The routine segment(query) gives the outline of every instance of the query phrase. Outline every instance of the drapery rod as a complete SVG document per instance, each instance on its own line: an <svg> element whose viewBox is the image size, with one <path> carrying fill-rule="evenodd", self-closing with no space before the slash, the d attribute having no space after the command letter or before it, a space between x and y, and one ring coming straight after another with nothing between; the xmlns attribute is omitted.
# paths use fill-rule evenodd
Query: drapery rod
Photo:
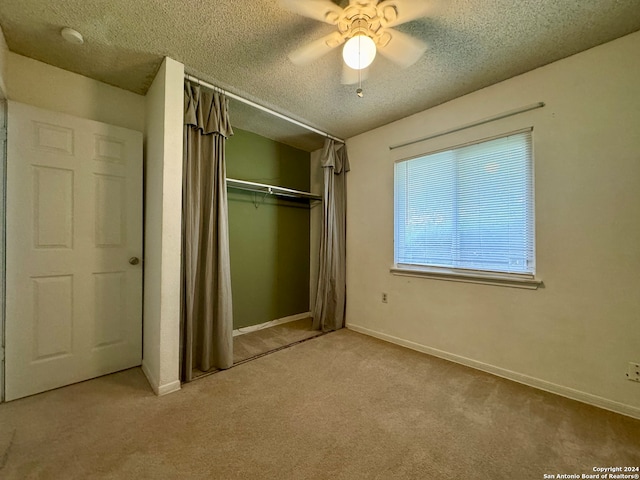
<svg viewBox="0 0 640 480"><path fill-rule="evenodd" d="M244 190L263 193L298 198L302 198L312 200L322 200L321 196L306 192L283 187L259 183L229 178L227 178L226 181L228 187Z"/></svg>
<svg viewBox="0 0 640 480"><path fill-rule="evenodd" d="M217 91L223 92L226 96L258 109L294 124L313 132L334 140L344 144L344 140L334 136L289 117L280 113L258 104L252 101L218 87L187 74L184 75L186 79Z"/></svg>
<svg viewBox="0 0 640 480"><path fill-rule="evenodd" d="M421 138L395 145L389 146L389 150L397 149L442 136L460 131L494 121L546 106L544 102L537 102L537 103L522 107L489 117L470 123Z"/></svg>

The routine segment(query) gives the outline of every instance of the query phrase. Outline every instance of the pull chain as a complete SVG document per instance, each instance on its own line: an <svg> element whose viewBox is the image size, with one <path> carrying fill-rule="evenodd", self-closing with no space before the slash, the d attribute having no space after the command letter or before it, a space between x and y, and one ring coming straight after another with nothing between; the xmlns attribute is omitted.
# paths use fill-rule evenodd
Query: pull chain
<svg viewBox="0 0 640 480"><path fill-rule="evenodd" d="M361 42L358 42L358 89L357 87L356 93L359 98L363 98L363 93L361 79L362 81L361 74L362 71L361 64L362 57L361 52Z"/></svg>

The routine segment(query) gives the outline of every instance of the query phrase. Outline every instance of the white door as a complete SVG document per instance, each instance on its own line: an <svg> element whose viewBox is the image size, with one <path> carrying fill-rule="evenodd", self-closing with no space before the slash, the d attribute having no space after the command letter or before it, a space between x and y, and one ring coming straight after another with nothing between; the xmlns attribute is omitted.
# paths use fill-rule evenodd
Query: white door
<svg viewBox="0 0 640 480"><path fill-rule="evenodd" d="M142 334L142 262L136 263L142 252L142 133L131 130L41 109L10 101L8 107L6 234L6 352L5 399L12 400L141 364Z"/></svg>

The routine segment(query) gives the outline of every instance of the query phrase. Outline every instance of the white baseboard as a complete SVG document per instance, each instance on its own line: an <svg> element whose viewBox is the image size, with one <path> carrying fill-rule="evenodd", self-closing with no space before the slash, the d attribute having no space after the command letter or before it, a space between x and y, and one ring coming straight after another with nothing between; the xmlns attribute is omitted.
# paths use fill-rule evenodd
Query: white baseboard
<svg viewBox="0 0 640 480"><path fill-rule="evenodd" d="M160 385L153 375L149 369L147 365L143 360L141 368L155 394L158 396L162 396L176 391L180 390L181 384L179 380L174 381L164 385Z"/></svg>
<svg viewBox="0 0 640 480"><path fill-rule="evenodd" d="M420 344L394 336L372 330L368 328L349 323L345 326L351 330L418 351L489 373L513 381L584 403L634 418L640 419L640 408L614 401L609 399L526 375L481 362Z"/></svg>
<svg viewBox="0 0 640 480"><path fill-rule="evenodd" d="M285 317L260 324L246 327L243 327L239 329L233 330L233 337L237 336L274 326L299 320L307 318L311 316L311 312L305 312L303 313L297 314Z"/></svg>
<svg viewBox="0 0 640 480"><path fill-rule="evenodd" d="M179 380L175 380L175 381L162 385L159 386L156 393L159 396L161 396L169 394L180 390L181 388L181 383Z"/></svg>

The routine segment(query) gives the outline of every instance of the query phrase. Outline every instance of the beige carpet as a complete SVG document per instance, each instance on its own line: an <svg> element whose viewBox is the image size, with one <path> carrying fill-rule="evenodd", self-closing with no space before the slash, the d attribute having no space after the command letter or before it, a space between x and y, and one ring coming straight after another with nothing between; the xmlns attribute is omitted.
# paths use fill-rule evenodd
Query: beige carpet
<svg viewBox="0 0 640 480"><path fill-rule="evenodd" d="M312 329L312 318L307 318L278 325L237 336L233 340L234 365L244 361L288 346L323 334L321 331Z"/></svg>
<svg viewBox="0 0 640 480"><path fill-rule="evenodd" d="M153 395L138 368L0 406L0 479L143 479L492 479L528 480L544 478L544 474L591 474L593 467L640 465L640 421L591 407L342 329L188 384L181 391L159 398Z"/></svg>
<svg viewBox="0 0 640 480"><path fill-rule="evenodd" d="M233 364L237 365L247 361L252 360L260 356L271 353L317 336L323 335L323 332L312 329L312 317L303 319L274 326L236 336L233 339ZM206 372L194 368L192 372L192 378L195 379L217 373L219 369L213 369Z"/></svg>

